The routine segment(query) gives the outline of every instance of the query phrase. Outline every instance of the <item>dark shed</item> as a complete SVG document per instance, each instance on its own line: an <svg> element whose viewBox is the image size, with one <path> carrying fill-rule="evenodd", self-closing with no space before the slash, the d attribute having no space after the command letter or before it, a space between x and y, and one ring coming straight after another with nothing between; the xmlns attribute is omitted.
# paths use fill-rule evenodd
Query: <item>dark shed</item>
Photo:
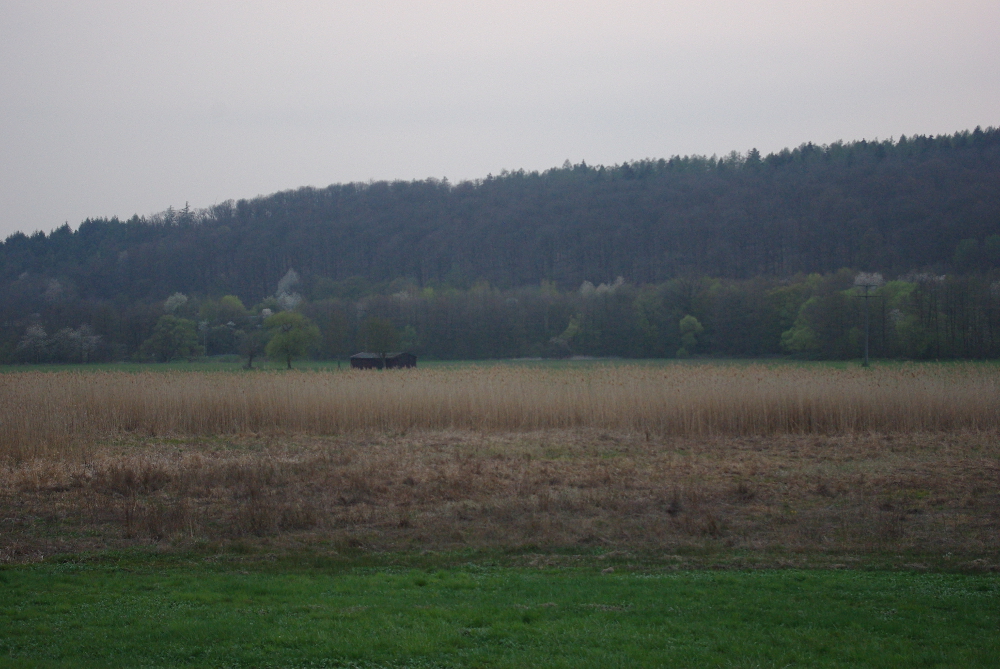
<svg viewBox="0 0 1000 669"><path fill-rule="evenodd" d="M391 353L386 355L386 368L416 368L416 357L414 354L407 352L399 352L397 353Z"/></svg>
<svg viewBox="0 0 1000 669"><path fill-rule="evenodd" d="M350 361L351 367L357 369L382 369L382 361L380 356L372 353L362 352L351 356Z"/></svg>
<svg viewBox="0 0 1000 669"><path fill-rule="evenodd" d="M359 369L382 369L384 364L379 354L367 352L362 352L351 356L350 360L352 368ZM416 368L416 356L408 352L392 352L385 355L385 368Z"/></svg>

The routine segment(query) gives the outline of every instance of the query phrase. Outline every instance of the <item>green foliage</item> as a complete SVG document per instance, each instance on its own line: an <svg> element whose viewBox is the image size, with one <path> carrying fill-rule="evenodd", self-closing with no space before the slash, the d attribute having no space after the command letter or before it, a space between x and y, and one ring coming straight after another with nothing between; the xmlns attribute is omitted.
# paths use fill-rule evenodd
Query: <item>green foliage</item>
<svg viewBox="0 0 1000 669"><path fill-rule="evenodd" d="M803 310L803 317L797 318L793 326L781 334L781 345L786 351L794 353L816 353L821 350L822 345L815 331L809 326L807 317L805 318L805 310Z"/></svg>
<svg viewBox="0 0 1000 669"><path fill-rule="evenodd" d="M995 234L986 237L983 246L983 254L988 268L1000 268L1000 234Z"/></svg>
<svg viewBox="0 0 1000 669"><path fill-rule="evenodd" d="M681 347L677 352L677 357L685 357L695 350L698 343L697 338L704 330L704 328L697 318L689 314L681 319L679 323L679 330L681 337Z"/></svg>
<svg viewBox="0 0 1000 669"><path fill-rule="evenodd" d="M293 264L303 280L299 292L313 300L335 299L351 301L400 291L399 282L462 290L480 281L504 290L555 282L563 291L621 276L632 286L659 284L681 276L743 280L753 276L792 278L801 273L829 273L846 266L896 275L945 267L952 271L958 244L978 239L979 259L974 271L985 271L983 253L1000 217L1000 195L995 187L1000 169L1000 130L991 128L939 137L910 137L896 141L807 144L767 155L683 156L608 166L572 165L540 172L517 171L456 185L432 180L333 185L326 188L307 188L217 205L204 212L168 212L148 218L86 220L74 231L65 225L48 235L12 234L0 247L0 292L25 315L40 311L19 299L44 300L31 282L54 280L94 301L162 303L172 291L183 290L189 297L232 294L249 304L269 294Z"/></svg>
<svg viewBox="0 0 1000 669"><path fill-rule="evenodd" d="M406 325L400 333L399 338L399 348L403 351L413 351L420 347L418 331L411 325Z"/></svg>
<svg viewBox="0 0 1000 669"><path fill-rule="evenodd" d="M266 347L266 353L269 358L286 360L288 370L292 368L291 361L306 355L311 347L321 338L319 330L310 320L300 313L287 311L275 314L265 319L264 325L271 334Z"/></svg>
<svg viewBox="0 0 1000 669"><path fill-rule="evenodd" d="M237 330L234 334L236 348L240 356L246 358L245 369L253 369L253 362L255 358L264 355L271 333L271 332L262 328L258 324L256 327L251 326L244 330Z"/></svg>
<svg viewBox="0 0 1000 669"><path fill-rule="evenodd" d="M633 357L641 350L643 336L636 310L636 289L619 277L610 284L603 283L595 287L587 281L581 286L578 313L576 317L577 331L572 335L570 345L574 353L603 356L618 354ZM572 319L569 328L573 325Z"/></svg>
<svg viewBox="0 0 1000 669"><path fill-rule="evenodd" d="M385 354L398 349L400 339L398 331L389 319L375 317L369 317L362 323L359 333L359 341L365 350L380 355L384 360Z"/></svg>
<svg viewBox="0 0 1000 669"><path fill-rule="evenodd" d="M247 311L243 303L238 296L230 295L226 295L218 300L214 316L215 320L222 323L231 322L238 326L245 321L247 317Z"/></svg>
<svg viewBox="0 0 1000 669"><path fill-rule="evenodd" d="M461 553L424 566L380 565L364 555L349 560L338 553L313 555L314 566L293 566L226 554L223 560L170 559L150 564L126 557L103 563L76 559L5 568L0 573L0 651L4 667L70 666L77 667L140 666L202 667L237 666L579 667L822 666L908 667L919 666L992 667L1000 653L997 576L853 570L669 571L629 567L606 574L599 573L608 562L574 568L511 568Z"/></svg>
<svg viewBox="0 0 1000 669"><path fill-rule="evenodd" d="M353 306L340 300L332 299L325 299L302 305L301 312L316 324L320 331L321 338L317 344L317 354L323 358L342 358L353 353L350 312Z"/></svg>
<svg viewBox="0 0 1000 669"><path fill-rule="evenodd" d="M478 282L471 290L405 288L393 294L368 296L355 302L334 298L302 303L295 311L315 324L319 336L292 357L308 354L319 359L340 359L362 348L379 352L406 349L425 359L467 359L582 356L644 358L694 354L738 358L793 354L797 356L840 360L858 357L862 352L865 304L853 282L857 271L847 269L830 274L814 274L781 280L757 277L743 281L683 278L639 287L621 281L563 291L550 284L502 291ZM908 275L871 290L869 303L871 355L883 358L1000 358L1000 273L975 273L964 276ZM51 363L80 361L106 362L141 355L158 358L202 354L197 350L159 352L165 325L157 329L163 303L110 305L81 302L72 309L60 303L26 321L11 320L0 331L0 350L9 362ZM251 365L260 354L273 330L261 327L262 317L241 309L239 297L189 298L184 307L201 320L195 331L208 356L242 355ZM374 321L389 339L378 346L368 330ZM288 357L274 351L287 366Z"/></svg>
<svg viewBox="0 0 1000 669"><path fill-rule="evenodd" d="M957 245L954 257L954 262L957 268L961 271L970 271L975 269L980 265L981 259L981 252L978 240L974 238L961 240Z"/></svg>
<svg viewBox="0 0 1000 669"><path fill-rule="evenodd" d="M952 261L956 270L963 273L974 272L983 272L1000 268L1000 233L986 236L981 245L977 238L967 238L958 242Z"/></svg>
<svg viewBox="0 0 1000 669"><path fill-rule="evenodd" d="M695 336L699 355L766 356L788 353L831 358L855 357L863 310L847 289L840 267L881 273L913 286L905 298L870 301L872 353L880 357L1000 357L1000 190L1000 129L990 128L935 137L902 137L897 141L808 144L763 156L755 152L645 160L607 167L571 163L542 172L516 171L456 185L436 181L348 184L309 188L216 205L203 212L172 209L149 218L87 219L75 230L64 224L49 234L14 234L0 245L0 359L46 363L84 358L63 334L89 326L102 343L85 358L105 362L138 356L164 314L205 323L198 333L207 355L233 355L242 349L254 314L296 309L316 323L321 335L311 352L328 359L352 353L365 316L385 319L424 357L470 359L561 355L670 357L686 346L677 323L689 314L705 328ZM46 337L25 336L27 327L38 324Z"/></svg>
<svg viewBox="0 0 1000 669"><path fill-rule="evenodd" d="M838 359L853 357L858 354L860 338L859 324L863 322L863 305L852 287L853 277L851 271L841 271L836 274L812 280L810 287L811 295L800 305L793 326L781 334L781 345L786 352L809 354L820 357ZM878 294L878 289L871 294Z"/></svg>
<svg viewBox="0 0 1000 669"><path fill-rule="evenodd" d="M192 358L203 354L203 349L198 343L195 321L167 314L160 317L153 332L152 336L143 343L142 352L148 357L153 357L163 362L168 362L176 357Z"/></svg>
<svg viewBox="0 0 1000 669"><path fill-rule="evenodd" d="M330 299L355 300L372 293L372 282L361 276L354 276L338 282L325 276L318 276L313 283L312 298L317 301Z"/></svg>

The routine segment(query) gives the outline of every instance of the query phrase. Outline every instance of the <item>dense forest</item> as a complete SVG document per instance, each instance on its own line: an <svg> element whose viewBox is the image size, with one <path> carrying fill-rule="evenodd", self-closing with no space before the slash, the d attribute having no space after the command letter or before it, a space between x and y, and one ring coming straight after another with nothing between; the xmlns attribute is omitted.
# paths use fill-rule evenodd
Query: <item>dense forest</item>
<svg viewBox="0 0 1000 669"><path fill-rule="evenodd" d="M873 354L896 357L993 357L1000 354L1000 129L977 130L946 136L802 146L763 157L756 151L719 158L695 156L639 161L609 167L567 164L544 172L508 172L471 182L378 182L303 189L217 205L206 210L172 209L147 218L85 220L75 232L67 224L49 233L13 234L0 247L0 359L11 361L158 358L253 351L251 332L267 332L266 315L292 311L318 326L308 342L312 356L341 357L363 348L371 320L392 324L399 347L437 358L601 355L636 357L685 355L857 357L865 305L869 308ZM886 277L865 301L853 283L859 271ZM187 343L179 348L163 344L168 325Z"/></svg>

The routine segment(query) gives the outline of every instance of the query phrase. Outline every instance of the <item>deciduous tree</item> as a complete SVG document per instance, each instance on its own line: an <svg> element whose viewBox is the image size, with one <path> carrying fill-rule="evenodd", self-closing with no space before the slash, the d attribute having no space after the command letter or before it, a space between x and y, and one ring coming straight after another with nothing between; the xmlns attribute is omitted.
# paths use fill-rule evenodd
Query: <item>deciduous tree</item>
<svg viewBox="0 0 1000 669"><path fill-rule="evenodd" d="M274 359L285 359L288 369L292 369L292 360L306 355L312 345L320 339L319 328L299 312L285 311L270 316L264 321L264 325L271 333L271 337L266 347L267 357Z"/></svg>
<svg viewBox="0 0 1000 669"><path fill-rule="evenodd" d="M168 362L176 357L182 357L191 358L199 355L204 351L198 342L195 322L189 319L181 318L169 314L160 317L151 337L144 342L142 349L145 354L158 359L163 362Z"/></svg>
<svg viewBox="0 0 1000 669"><path fill-rule="evenodd" d="M399 332L388 319L372 317L365 320L362 325L360 332L360 338L364 348L368 351L379 355L384 369L386 354L399 346Z"/></svg>

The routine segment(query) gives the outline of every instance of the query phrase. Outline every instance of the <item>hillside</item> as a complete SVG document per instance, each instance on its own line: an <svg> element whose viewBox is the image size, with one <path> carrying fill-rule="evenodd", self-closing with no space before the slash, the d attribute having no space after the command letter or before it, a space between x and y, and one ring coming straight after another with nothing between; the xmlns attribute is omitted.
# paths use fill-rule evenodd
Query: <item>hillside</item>
<svg viewBox="0 0 1000 669"><path fill-rule="evenodd" d="M803 146L761 158L755 150L718 159L699 156L634 162L610 167L567 164L541 173L518 171L471 182L378 182L302 189L217 205L202 211L169 209L150 218L93 219L45 233L11 235L0 247L0 360L30 362L153 357L151 339L167 311L190 330L188 352L235 353L266 310L297 309L318 324L322 336L311 355L338 358L364 347L359 334L367 318L386 318L401 334L400 346L437 358L476 358L574 354L655 358L691 354L755 356L793 353L810 357L847 358L859 356L863 311L850 289L857 271L881 272L889 282L874 301L873 355L899 357L993 357L1000 354L1000 132L992 128L948 136Z"/></svg>
<svg viewBox="0 0 1000 669"><path fill-rule="evenodd" d="M568 165L541 173L512 172L474 182L426 181L335 185L321 189L307 188L217 205L201 212L171 210L150 218L86 220L73 232L67 225L47 235L14 234L0 248L0 280L8 284L23 276L53 278L82 299L159 300L176 291L198 294L235 294L252 303L271 293L276 282L292 267L310 284L321 277L339 282L356 276L373 283L407 279L419 286L442 285L464 288L481 279L501 288L536 285L545 279L564 289L621 277L640 286L686 275L741 279L757 276L780 277L852 267L895 275L913 271L965 271L987 267L999 260L975 249L955 259L959 243L971 239L981 246L1000 231L1000 130L991 128L947 136L817 146L809 144L762 158L755 152L718 159L698 157L638 161L611 167Z"/></svg>

